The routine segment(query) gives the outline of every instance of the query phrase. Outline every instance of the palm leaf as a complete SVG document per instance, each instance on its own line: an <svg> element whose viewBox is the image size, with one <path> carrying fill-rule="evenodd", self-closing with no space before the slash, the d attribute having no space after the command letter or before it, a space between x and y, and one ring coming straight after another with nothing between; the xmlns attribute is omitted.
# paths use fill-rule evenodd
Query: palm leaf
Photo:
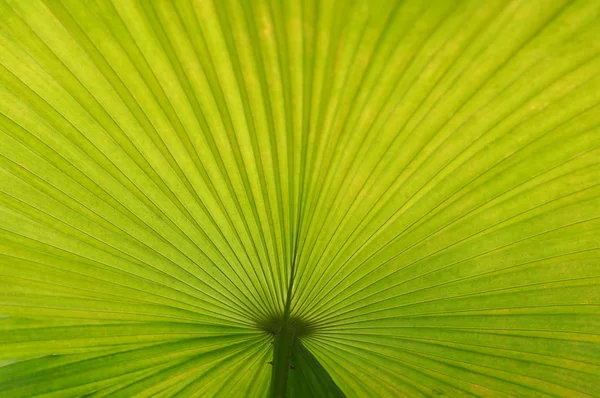
<svg viewBox="0 0 600 398"><path fill-rule="evenodd" d="M0 0L0 397L65 397L278 396L301 397L535 396L600 397L600 5L599 1L235 0Z"/></svg>

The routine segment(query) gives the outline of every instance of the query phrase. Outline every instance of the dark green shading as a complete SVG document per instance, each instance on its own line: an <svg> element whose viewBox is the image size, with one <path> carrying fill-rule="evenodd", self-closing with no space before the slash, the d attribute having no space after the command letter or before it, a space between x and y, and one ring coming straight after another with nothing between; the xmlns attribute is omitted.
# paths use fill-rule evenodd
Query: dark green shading
<svg viewBox="0 0 600 398"><path fill-rule="evenodd" d="M292 354L293 343L295 336L295 331L290 326L290 318L291 296L293 281L293 272L288 287L287 297L283 315L278 329L273 331L275 335L274 340L274 349L272 365L273 369L271 380L271 392L270 396L273 398L282 398L286 395L289 367L290 369L289 358Z"/></svg>
<svg viewBox="0 0 600 398"><path fill-rule="evenodd" d="M300 338L294 338L293 345L292 355L290 359L291 368L289 372L287 394L287 398L336 397L346 397L340 389L335 383L329 374L316 358L309 351L301 342Z"/></svg>
<svg viewBox="0 0 600 398"><path fill-rule="evenodd" d="M257 326L273 335L273 341L274 349L273 358L270 364L273 368L270 397L279 398L341 397L345 396L328 373L318 361L301 342L301 338L313 335L316 331L313 326L300 319L289 315L286 310L282 317L276 317L260 322Z"/></svg>

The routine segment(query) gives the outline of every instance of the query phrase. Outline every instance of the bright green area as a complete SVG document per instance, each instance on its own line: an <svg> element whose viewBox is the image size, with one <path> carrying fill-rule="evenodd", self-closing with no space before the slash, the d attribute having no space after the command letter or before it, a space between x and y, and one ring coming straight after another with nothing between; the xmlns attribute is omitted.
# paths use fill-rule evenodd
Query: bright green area
<svg viewBox="0 0 600 398"><path fill-rule="evenodd" d="M517 0L0 0L0 397L278 397L473 397L600 397L600 1Z"/></svg>

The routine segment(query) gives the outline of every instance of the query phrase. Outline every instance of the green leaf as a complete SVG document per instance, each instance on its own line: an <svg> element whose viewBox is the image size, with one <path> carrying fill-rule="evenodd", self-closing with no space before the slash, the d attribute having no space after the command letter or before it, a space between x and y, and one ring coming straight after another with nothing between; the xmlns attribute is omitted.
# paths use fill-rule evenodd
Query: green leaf
<svg viewBox="0 0 600 398"><path fill-rule="evenodd" d="M600 396L600 2L595 0L493 1L467 0L0 0L0 395L4 397L335 397Z"/></svg>

